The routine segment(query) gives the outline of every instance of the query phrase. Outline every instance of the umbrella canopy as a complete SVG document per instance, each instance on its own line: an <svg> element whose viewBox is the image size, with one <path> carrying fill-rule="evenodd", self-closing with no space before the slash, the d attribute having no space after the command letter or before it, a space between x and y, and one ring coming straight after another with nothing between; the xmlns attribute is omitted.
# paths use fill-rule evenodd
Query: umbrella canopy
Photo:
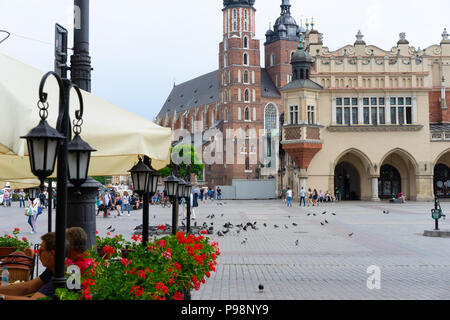
<svg viewBox="0 0 450 320"><path fill-rule="evenodd" d="M81 136L87 143L97 150L92 154L89 175L94 176L129 175L129 171L137 161L137 155L145 155L152 159L152 166L157 170L164 168L170 161L171 129L162 127L146 119L106 101L86 91L82 91L84 106L83 122ZM19 137L25 135L40 122L39 110L37 106L39 85L44 73L19 61L0 53L0 182L15 180L18 184L20 179L37 179L32 173L29 162L26 141ZM44 89L48 94L49 107L47 120L51 126L56 128L56 120L58 116L59 98L59 89L56 79L49 77ZM75 90L72 90L70 101L70 118L74 119L75 111L79 109L79 103ZM56 170L52 177L56 176Z"/></svg>

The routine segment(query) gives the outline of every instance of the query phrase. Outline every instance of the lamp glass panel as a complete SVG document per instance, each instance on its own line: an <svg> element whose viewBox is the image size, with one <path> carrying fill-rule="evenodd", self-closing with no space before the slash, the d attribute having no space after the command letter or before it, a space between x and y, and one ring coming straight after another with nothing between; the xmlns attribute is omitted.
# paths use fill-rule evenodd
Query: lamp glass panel
<svg viewBox="0 0 450 320"><path fill-rule="evenodd" d="M55 162L56 162L56 158L58 146L58 140L50 139L52 140L48 140L47 150L46 169L48 171L52 171L53 173Z"/></svg>
<svg viewBox="0 0 450 320"><path fill-rule="evenodd" d="M69 152L67 157L68 161L69 179L71 180L76 179L76 181L79 177L78 176L78 171L77 162L78 164L77 157L78 152Z"/></svg>
<svg viewBox="0 0 450 320"><path fill-rule="evenodd" d="M45 170L44 166L45 148L45 143L44 139L34 139L30 142L32 143L32 147L34 158L34 169L37 171L43 171Z"/></svg>
<svg viewBox="0 0 450 320"><path fill-rule="evenodd" d="M80 152L80 162L79 169L80 167L79 179L83 179L83 180L87 178L87 171L89 164L90 152L84 151L85 152Z"/></svg>

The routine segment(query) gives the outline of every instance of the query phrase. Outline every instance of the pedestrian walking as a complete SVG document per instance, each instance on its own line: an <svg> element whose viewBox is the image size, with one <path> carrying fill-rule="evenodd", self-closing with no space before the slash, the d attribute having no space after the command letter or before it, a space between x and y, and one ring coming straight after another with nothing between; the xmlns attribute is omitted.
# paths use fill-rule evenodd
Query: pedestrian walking
<svg viewBox="0 0 450 320"><path fill-rule="evenodd" d="M284 204L286 204L286 196L287 190L283 188L281 192L281 197Z"/></svg>
<svg viewBox="0 0 450 320"><path fill-rule="evenodd" d="M313 204L313 195L311 189L312 188L309 188L307 194L307 205L308 207Z"/></svg>
<svg viewBox="0 0 450 320"><path fill-rule="evenodd" d="M28 224L30 225L32 234L36 234L37 233L36 229L36 225L38 214L39 216L40 201L38 197L33 200L34 201L28 200L28 207L25 211L25 214L28 218Z"/></svg>
<svg viewBox="0 0 450 320"><path fill-rule="evenodd" d="M123 214L123 211L126 210L127 210L127 216L130 216L130 198L127 191L124 191L124 194L122 198L122 209L121 213Z"/></svg>
<svg viewBox="0 0 450 320"><path fill-rule="evenodd" d="M122 216L121 209L122 204L122 200L120 195L121 194L117 192L114 198L114 207L117 213L117 216Z"/></svg>
<svg viewBox="0 0 450 320"><path fill-rule="evenodd" d="M222 192L220 187L218 187L217 190L217 199L220 200L222 199L222 193L220 192Z"/></svg>
<svg viewBox="0 0 450 320"><path fill-rule="evenodd" d="M191 216L194 221L196 219L195 208L199 207L198 206L198 194L194 192L193 196L192 194L191 211Z"/></svg>
<svg viewBox="0 0 450 320"><path fill-rule="evenodd" d="M293 193L291 188L289 187L286 194L287 196L287 207L292 207L292 199Z"/></svg>
<svg viewBox="0 0 450 320"><path fill-rule="evenodd" d="M23 189L20 189L19 194L19 198L20 208L25 208L27 207L25 203L25 197L26 195Z"/></svg>
<svg viewBox="0 0 450 320"><path fill-rule="evenodd" d="M103 202L104 208L103 206L104 212L104 218L107 218L110 214L111 199L111 197L106 189L104 196L103 195L104 200Z"/></svg>
<svg viewBox="0 0 450 320"><path fill-rule="evenodd" d="M304 188L305 187L301 187L300 194L300 198L299 205L300 207L303 201L303 206L306 207L306 192Z"/></svg>
<svg viewBox="0 0 450 320"><path fill-rule="evenodd" d="M10 207L10 201L11 193L9 189L7 188L5 188L4 191L3 203L4 207Z"/></svg>

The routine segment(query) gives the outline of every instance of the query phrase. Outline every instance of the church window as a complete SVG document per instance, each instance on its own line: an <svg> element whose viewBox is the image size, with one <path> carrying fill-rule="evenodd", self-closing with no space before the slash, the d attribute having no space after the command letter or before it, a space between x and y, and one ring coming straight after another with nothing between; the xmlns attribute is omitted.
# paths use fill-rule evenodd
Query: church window
<svg viewBox="0 0 450 320"><path fill-rule="evenodd" d="M250 121L250 111L249 107L246 107L244 111L244 120L246 121Z"/></svg>
<svg viewBox="0 0 450 320"><path fill-rule="evenodd" d="M244 84L248 84L249 82L249 74L248 70L245 70L244 73Z"/></svg>
<svg viewBox="0 0 450 320"><path fill-rule="evenodd" d="M275 54L271 54L270 59L270 65L273 66L275 65Z"/></svg>
<svg viewBox="0 0 450 320"><path fill-rule="evenodd" d="M277 110L274 104L269 104L265 107L264 116L264 122L265 130L266 132L270 132L273 130L278 128L277 123Z"/></svg>
<svg viewBox="0 0 450 320"><path fill-rule="evenodd" d="M243 64L245 65L249 65L249 60L248 53L244 53L243 58Z"/></svg>
<svg viewBox="0 0 450 320"><path fill-rule="evenodd" d="M250 102L249 91L247 88L244 93L244 101L246 102Z"/></svg>
<svg viewBox="0 0 450 320"><path fill-rule="evenodd" d="M246 35L244 38L244 48L248 49L248 38Z"/></svg>

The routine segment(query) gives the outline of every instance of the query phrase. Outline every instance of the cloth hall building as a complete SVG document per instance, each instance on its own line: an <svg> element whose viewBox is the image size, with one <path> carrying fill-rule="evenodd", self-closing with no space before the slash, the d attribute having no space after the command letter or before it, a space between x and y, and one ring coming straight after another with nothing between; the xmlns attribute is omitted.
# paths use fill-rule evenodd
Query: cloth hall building
<svg viewBox="0 0 450 320"><path fill-rule="evenodd" d="M339 188L342 200L380 200L401 192L410 200L431 201L436 193L439 197L450 197L450 129L447 92L450 82L450 35L444 30L441 41L422 50L409 44L405 33L400 34L398 42L389 50L366 44L362 32L357 33L355 42L332 52L324 44L323 35L311 25L298 26L291 14L289 0L281 0L281 14L272 28L267 31L264 46L265 67L260 66L260 43L255 38L255 0L225 0L223 12L223 40L219 46L219 66L218 70L174 87L156 120L159 124L177 129L181 127L200 131L213 127L225 132L226 128L242 129L247 135L254 130L263 130L268 138L280 132L280 142L270 144L263 154L272 160L261 165L258 153L256 163L247 160L256 152L248 145L233 151L245 155L245 164L206 165L205 180L209 186L230 185L233 179L257 179L276 178L278 191L291 186L297 196L301 187L332 192Z"/></svg>

